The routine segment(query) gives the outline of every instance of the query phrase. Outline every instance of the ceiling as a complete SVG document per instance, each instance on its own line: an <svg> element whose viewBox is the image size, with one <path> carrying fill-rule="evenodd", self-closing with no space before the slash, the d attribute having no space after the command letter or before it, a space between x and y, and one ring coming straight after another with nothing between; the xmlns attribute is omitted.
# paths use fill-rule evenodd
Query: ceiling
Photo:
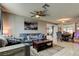
<svg viewBox="0 0 79 59"><path fill-rule="evenodd" d="M77 3L47 3L51 6L48 8L48 12L49 16L41 17L40 16L40 20L42 20L51 22L55 22L56 23L58 19L65 18L69 18L79 15L79 4ZM29 17L31 16L30 12L37 10L41 10L43 8L41 8L43 4L44 6L44 3L2 3L2 6L6 8L7 12L8 12L19 15Z"/></svg>

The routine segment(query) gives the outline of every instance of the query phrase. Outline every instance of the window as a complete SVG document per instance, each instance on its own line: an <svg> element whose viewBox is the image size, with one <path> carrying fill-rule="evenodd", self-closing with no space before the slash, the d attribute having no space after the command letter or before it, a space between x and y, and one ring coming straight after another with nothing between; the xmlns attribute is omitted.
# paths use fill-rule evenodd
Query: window
<svg viewBox="0 0 79 59"><path fill-rule="evenodd" d="M70 33L74 32L74 26L72 25L64 25L63 30Z"/></svg>

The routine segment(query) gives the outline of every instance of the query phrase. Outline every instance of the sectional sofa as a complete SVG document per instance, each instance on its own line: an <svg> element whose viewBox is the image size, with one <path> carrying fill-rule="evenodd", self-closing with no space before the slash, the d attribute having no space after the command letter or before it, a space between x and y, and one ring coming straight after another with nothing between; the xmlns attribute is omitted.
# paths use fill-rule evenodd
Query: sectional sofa
<svg viewBox="0 0 79 59"><path fill-rule="evenodd" d="M32 45L32 41L35 40L42 40L46 39L45 35L41 33L21 33L19 37L20 38L10 37L6 37L2 35L0 35L0 45L1 47L6 46L17 44L22 43L30 43L28 44Z"/></svg>

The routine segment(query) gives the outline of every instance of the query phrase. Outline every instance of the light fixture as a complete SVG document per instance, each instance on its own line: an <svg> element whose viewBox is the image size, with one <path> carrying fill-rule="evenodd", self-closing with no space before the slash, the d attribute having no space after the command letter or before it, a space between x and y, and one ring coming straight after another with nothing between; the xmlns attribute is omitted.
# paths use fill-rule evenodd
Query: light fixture
<svg viewBox="0 0 79 59"><path fill-rule="evenodd" d="M41 16L37 15L34 17L38 18Z"/></svg>
<svg viewBox="0 0 79 59"><path fill-rule="evenodd" d="M66 21L61 21L63 23Z"/></svg>
<svg viewBox="0 0 79 59"><path fill-rule="evenodd" d="M57 20L60 21L62 22L63 21L68 21L72 18L64 18Z"/></svg>
<svg viewBox="0 0 79 59"><path fill-rule="evenodd" d="M40 10L41 9L30 12L32 14L31 17L37 17L38 18L42 16L43 17L44 16L48 16L47 11L48 13L48 7L50 7L50 5L49 4L45 4L41 7L44 9Z"/></svg>
<svg viewBox="0 0 79 59"><path fill-rule="evenodd" d="M79 27L77 27L77 30L79 30Z"/></svg>

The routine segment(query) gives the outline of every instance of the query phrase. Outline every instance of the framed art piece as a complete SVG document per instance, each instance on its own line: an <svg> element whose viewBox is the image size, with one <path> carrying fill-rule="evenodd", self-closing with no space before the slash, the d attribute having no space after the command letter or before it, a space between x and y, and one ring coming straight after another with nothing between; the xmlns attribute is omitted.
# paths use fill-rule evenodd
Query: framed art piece
<svg viewBox="0 0 79 59"><path fill-rule="evenodd" d="M38 23L33 21L24 21L24 30L38 30Z"/></svg>

